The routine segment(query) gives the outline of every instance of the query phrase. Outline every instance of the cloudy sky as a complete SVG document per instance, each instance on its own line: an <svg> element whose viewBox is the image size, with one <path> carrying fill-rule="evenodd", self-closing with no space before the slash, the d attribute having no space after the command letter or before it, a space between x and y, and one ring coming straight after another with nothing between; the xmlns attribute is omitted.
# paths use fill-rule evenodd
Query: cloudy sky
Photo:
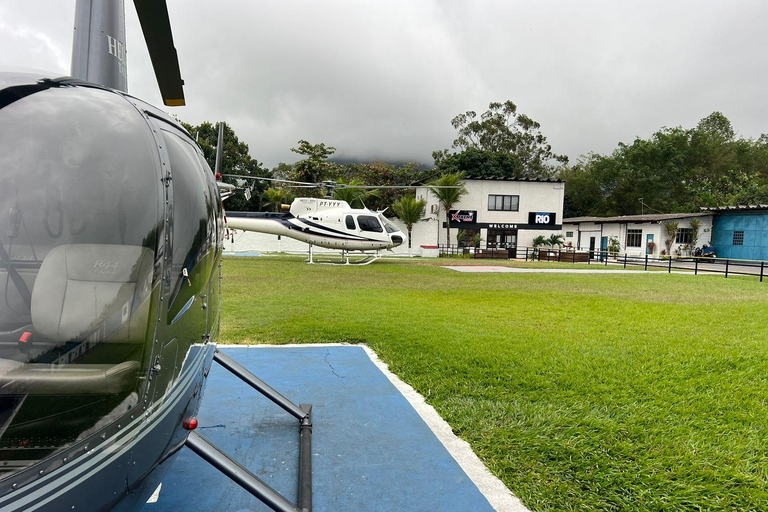
<svg viewBox="0 0 768 512"><path fill-rule="evenodd" d="M449 121L465 110L485 111L490 101L514 100L520 111L539 121L554 150L573 159L591 151L606 153L637 136L647 137L662 126L691 126L715 109L723 112L742 136L755 137L768 132L768 29L768 3L763 0L730 2L692 1L623 1L397 0L357 1L167 0L189 106L169 110L190 123L225 120L250 147L252 156L270 166L298 159L290 150L300 138L335 146L340 158L415 161L430 165L432 150L450 147L455 133ZM0 5L0 67L47 69L57 75L69 74L75 0L1 0ZM162 105L132 2L126 1L129 92L158 105Z"/></svg>

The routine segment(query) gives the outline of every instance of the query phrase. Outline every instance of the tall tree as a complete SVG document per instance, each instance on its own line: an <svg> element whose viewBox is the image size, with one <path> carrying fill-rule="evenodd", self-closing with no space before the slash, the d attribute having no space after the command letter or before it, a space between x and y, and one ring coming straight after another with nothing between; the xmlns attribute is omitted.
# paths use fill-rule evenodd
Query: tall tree
<svg viewBox="0 0 768 512"><path fill-rule="evenodd" d="M756 140L737 137L729 120L721 112L713 112L692 128L662 128L647 139L637 138L631 143L619 143L618 148L609 155L590 154L581 158L577 164L561 171L560 177L566 180L565 216L593 215L631 215L649 211L672 212L693 212L704 206L720 206L762 203L768 202L768 137L762 136Z"/></svg>
<svg viewBox="0 0 768 512"><path fill-rule="evenodd" d="M341 164L334 167L332 178L340 182L350 183L353 179L364 185L379 186L402 185L410 185L424 182L435 174L433 170L424 170L420 165L413 163L398 165L389 164L379 160L364 164ZM376 196L365 197L365 205L372 210L384 211L385 215L390 216L395 215L389 207L399 198L407 194L407 189L380 189Z"/></svg>
<svg viewBox="0 0 768 512"><path fill-rule="evenodd" d="M458 173L445 174L428 185L430 192L434 194L445 211L446 227L446 241L448 246L450 246L450 211L456 203L458 203L462 197L468 193L462 180L464 176L464 172L456 172Z"/></svg>
<svg viewBox="0 0 768 512"><path fill-rule="evenodd" d="M423 199L416 199L415 194L411 193L402 197L396 201L392 205L394 212L397 216L406 226L408 234L408 242L409 256L411 252L411 247L412 231L413 225L420 221L424 215L427 202Z"/></svg>
<svg viewBox="0 0 768 512"><path fill-rule="evenodd" d="M345 201L353 208L357 207L364 208L368 206L368 200L378 197L380 194L380 190L377 190L340 187L334 190L333 197L336 199ZM359 186L366 185L358 179L354 179L346 183L342 180L338 180L338 184L342 185Z"/></svg>
<svg viewBox="0 0 768 512"><path fill-rule="evenodd" d="M555 154L540 129L540 124L524 114L518 113L516 105L511 101L490 103L488 110L479 116L475 111L468 111L455 117L451 122L458 134L451 147L459 150L458 156L465 152L463 170L472 175L493 172L491 177L532 178L542 179L552 177L559 165L567 163L567 157ZM433 152L435 166L444 171L450 171L457 165L456 158L452 158L447 150ZM507 155L502 159L497 155Z"/></svg>
<svg viewBox="0 0 768 512"><path fill-rule="evenodd" d="M248 176L270 177L271 173L250 155L248 145L239 139L232 128L225 123L222 168L222 174L232 174ZM215 170L215 163L218 139L218 124L204 122L196 126L181 122L181 123L198 143L211 170ZM237 185L251 188L251 199L247 201L243 194L235 194L226 201L226 209L233 211L241 211L246 210L257 211L261 209L261 196L268 186L266 183L255 180L239 180L227 177L223 181Z"/></svg>
<svg viewBox="0 0 768 512"><path fill-rule="evenodd" d="M312 144L305 140L300 140L297 147L291 149L291 151L306 157L294 164L290 177L292 180L316 183L326 180L334 165L326 160L335 153L336 148L331 146L326 146L324 143Z"/></svg>

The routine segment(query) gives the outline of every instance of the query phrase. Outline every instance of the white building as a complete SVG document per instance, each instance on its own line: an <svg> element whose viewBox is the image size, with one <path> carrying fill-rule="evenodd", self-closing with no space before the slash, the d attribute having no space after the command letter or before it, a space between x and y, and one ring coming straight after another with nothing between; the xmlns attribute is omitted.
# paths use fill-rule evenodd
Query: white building
<svg viewBox="0 0 768 512"><path fill-rule="evenodd" d="M659 257L662 252L676 254L684 252L682 248L692 243L691 220L696 219L700 221L699 235L694 247L712 244L713 213L672 213L608 217L584 217L568 218L563 220L563 228L566 244L578 249L593 251L607 250L611 237L616 237L620 245L620 253L639 256L646 255ZM665 223L678 222L677 234L673 241L667 234ZM669 249L667 247L667 240L671 241Z"/></svg>
<svg viewBox="0 0 768 512"><path fill-rule="evenodd" d="M507 180L465 179L465 186L468 192L450 212L451 244L456 244L459 230L464 230L468 233L462 244L469 245L473 235L479 233L482 240L481 247L512 249L531 246L533 239L540 235L548 236L562 231L562 218L565 184L562 180ZM435 196L426 187L417 189L417 198L427 199L427 220L418 225L419 231L414 227L414 247L425 245L431 246L446 244L446 218L445 212Z"/></svg>

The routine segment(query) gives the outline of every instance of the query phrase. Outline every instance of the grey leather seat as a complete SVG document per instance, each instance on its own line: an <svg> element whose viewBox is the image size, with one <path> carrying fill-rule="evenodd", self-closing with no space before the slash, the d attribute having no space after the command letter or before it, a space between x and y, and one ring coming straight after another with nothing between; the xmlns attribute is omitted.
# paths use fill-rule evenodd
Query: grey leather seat
<svg viewBox="0 0 768 512"><path fill-rule="evenodd" d="M150 249L136 246L80 244L59 246L50 251L43 261L32 291L31 314L36 338L62 346L69 341L77 342L77 352L71 351L53 363L19 363L15 361L0 360L0 394L92 394L119 393L134 387L140 363L136 360L129 359L108 364L79 364L78 357L102 344L142 344L147 327L149 307L149 293L152 281L153 253Z"/></svg>

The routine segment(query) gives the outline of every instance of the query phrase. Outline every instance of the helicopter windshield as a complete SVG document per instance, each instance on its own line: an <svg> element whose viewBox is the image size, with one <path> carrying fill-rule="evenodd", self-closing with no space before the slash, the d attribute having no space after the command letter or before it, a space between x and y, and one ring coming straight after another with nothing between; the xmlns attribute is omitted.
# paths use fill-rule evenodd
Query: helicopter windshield
<svg viewBox="0 0 768 512"><path fill-rule="evenodd" d="M7 88L0 97L14 99L0 106L0 308L0 478L20 470L91 435L110 419L137 405L146 336L151 336L149 317L159 219L159 156L147 124L138 110L117 94L94 88L52 86L30 91L19 93Z"/></svg>
<svg viewBox="0 0 768 512"><path fill-rule="evenodd" d="M379 218L385 229L387 233L394 233L399 231L399 229L386 219L386 218L383 214L379 214Z"/></svg>

